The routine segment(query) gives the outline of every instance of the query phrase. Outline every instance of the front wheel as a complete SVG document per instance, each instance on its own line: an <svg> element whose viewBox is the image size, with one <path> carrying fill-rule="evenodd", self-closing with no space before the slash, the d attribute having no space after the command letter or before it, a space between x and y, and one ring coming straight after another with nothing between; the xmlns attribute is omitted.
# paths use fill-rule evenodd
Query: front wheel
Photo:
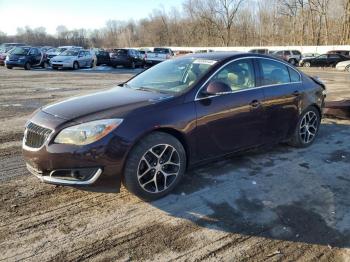
<svg viewBox="0 0 350 262"><path fill-rule="evenodd" d="M6 66L8 70L9 69L12 69L14 67L10 66Z"/></svg>
<svg viewBox="0 0 350 262"><path fill-rule="evenodd" d="M31 66L29 62L26 62L24 66L25 71L26 70L30 70L31 68Z"/></svg>
<svg viewBox="0 0 350 262"><path fill-rule="evenodd" d="M73 64L73 68L74 70L78 70L79 69L79 65L78 62L75 61Z"/></svg>
<svg viewBox="0 0 350 262"><path fill-rule="evenodd" d="M346 65L345 71L350 72L350 65L348 65L347 67Z"/></svg>
<svg viewBox="0 0 350 262"><path fill-rule="evenodd" d="M310 62L305 62L304 64L303 62L303 67L310 67L311 66Z"/></svg>
<svg viewBox="0 0 350 262"><path fill-rule="evenodd" d="M131 152L126 163L123 180L123 183L128 190L142 199L149 201L158 199L170 193L176 186L184 175L186 167L186 154L183 146L176 138L166 133L160 132L154 132L139 142Z"/></svg>
<svg viewBox="0 0 350 262"><path fill-rule="evenodd" d="M310 106L302 113L300 117L296 128L294 132L293 136L290 141L289 144L296 147L307 147L311 145L314 141L318 133L320 125L321 119L319 111L314 106Z"/></svg>

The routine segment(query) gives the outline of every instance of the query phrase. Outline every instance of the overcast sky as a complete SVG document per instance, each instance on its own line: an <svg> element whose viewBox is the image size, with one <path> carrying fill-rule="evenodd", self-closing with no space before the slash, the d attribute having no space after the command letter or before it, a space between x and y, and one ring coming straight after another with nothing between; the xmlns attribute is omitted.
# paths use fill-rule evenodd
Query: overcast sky
<svg viewBox="0 0 350 262"><path fill-rule="evenodd" d="M17 33L17 27L29 26L33 28L42 26L46 28L48 33L55 34L57 25L65 25L68 29L83 28L89 29L100 28L104 26L106 21L110 19L119 20L128 20L132 19L137 20L147 17L155 9L164 8L166 11L175 6L178 10L182 8L182 4L184 0L95 0L90 1L88 0L0 0L0 31L10 35Z"/></svg>

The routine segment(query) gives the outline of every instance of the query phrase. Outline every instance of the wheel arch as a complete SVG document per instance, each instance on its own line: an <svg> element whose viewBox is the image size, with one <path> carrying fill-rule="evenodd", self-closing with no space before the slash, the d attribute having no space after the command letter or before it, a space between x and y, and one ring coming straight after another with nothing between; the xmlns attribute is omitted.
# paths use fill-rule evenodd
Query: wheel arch
<svg viewBox="0 0 350 262"><path fill-rule="evenodd" d="M147 131L149 132L146 132L141 136L137 138L126 154L125 159L123 162L121 178L122 176L122 180L124 176L124 171L126 163L131 153L141 140L152 133L156 132L160 132L168 134L176 138L181 143L184 148L186 155L186 170L189 165L190 155L190 149L187 141L184 134L180 131L174 128L164 127L160 127Z"/></svg>

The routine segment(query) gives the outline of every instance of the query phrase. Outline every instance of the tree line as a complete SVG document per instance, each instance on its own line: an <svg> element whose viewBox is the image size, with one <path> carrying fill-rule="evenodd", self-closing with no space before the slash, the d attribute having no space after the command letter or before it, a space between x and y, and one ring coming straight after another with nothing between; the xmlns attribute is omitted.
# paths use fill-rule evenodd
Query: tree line
<svg viewBox="0 0 350 262"><path fill-rule="evenodd" d="M0 32L0 42L23 42L33 45L48 45L52 46L69 45L77 45L87 47L102 47L106 48L123 47L168 46L264 46L291 45L350 45L350 0L185 0L181 9L173 7L168 11L161 9L154 10L148 17L136 21L132 20L128 21L108 20L103 28L95 29L78 29L70 30L63 25L58 26L55 34L47 34L45 27L33 28L28 27L18 28L16 35L10 36Z"/></svg>

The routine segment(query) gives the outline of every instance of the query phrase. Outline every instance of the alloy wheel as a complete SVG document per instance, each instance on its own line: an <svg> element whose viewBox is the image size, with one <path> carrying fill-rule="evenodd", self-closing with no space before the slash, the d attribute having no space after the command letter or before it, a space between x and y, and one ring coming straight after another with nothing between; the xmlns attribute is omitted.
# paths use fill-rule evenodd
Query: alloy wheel
<svg viewBox="0 0 350 262"><path fill-rule="evenodd" d="M137 176L139 184L142 189L150 193L159 193L164 191L172 185L176 179L179 173L180 169L180 158L179 154L176 149L172 146L168 144L158 144L147 150L140 160L137 171Z"/></svg>
<svg viewBox="0 0 350 262"><path fill-rule="evenodd" d="M318 129L318 118L315 112L311 111L307 111L309 112L305 113L300 123L299 133L301 139L304 144L309 144L315 137L317 133Z"/></svg>

